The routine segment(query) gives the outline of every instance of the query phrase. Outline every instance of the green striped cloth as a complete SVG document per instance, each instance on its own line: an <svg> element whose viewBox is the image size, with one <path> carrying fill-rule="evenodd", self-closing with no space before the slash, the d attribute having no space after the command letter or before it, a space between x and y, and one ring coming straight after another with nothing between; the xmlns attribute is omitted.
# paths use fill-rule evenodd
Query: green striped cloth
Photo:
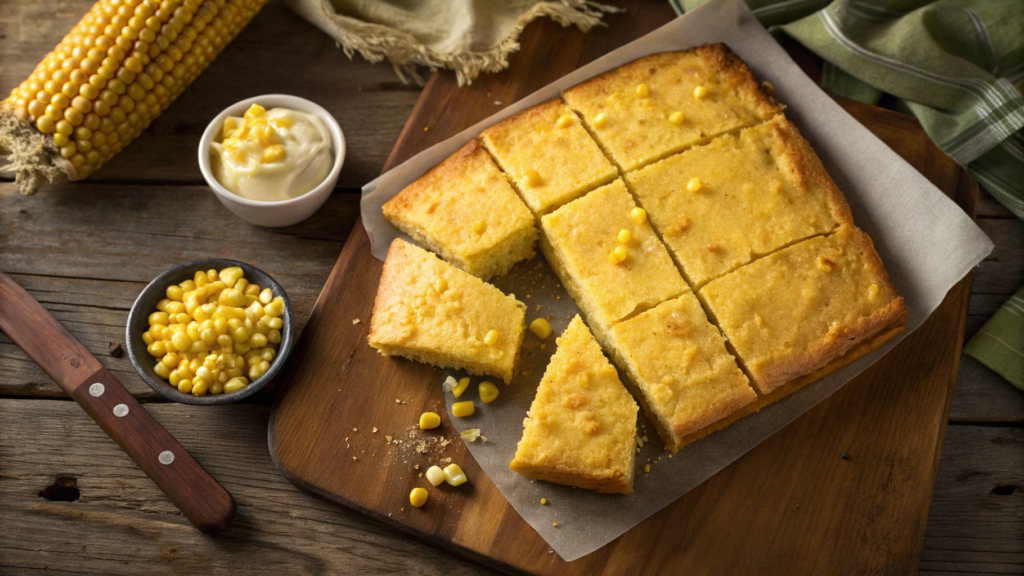
<svg viewBox="0 0 1024 576"><path fill-rule="evenodd" d="M787 34L824 59L822 88L873 105L885 94L895 97L895 108L916 116L931 139L1013 213L1024 219L1024 17L1024 0L746 0L754 15L775 34ZM1024 391L1024 287L997 312L966 345L963 350ZM708 0L669 0L679 14Z"/></svg>

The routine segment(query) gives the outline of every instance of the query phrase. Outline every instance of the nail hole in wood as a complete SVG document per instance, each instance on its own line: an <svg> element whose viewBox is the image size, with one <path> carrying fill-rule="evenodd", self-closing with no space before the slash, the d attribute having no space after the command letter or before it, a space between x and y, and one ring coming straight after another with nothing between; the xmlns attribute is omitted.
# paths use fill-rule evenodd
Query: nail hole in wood
<svg viewBox="0 0 1024 576"><path fill-rule="evenodd" d="M74 502L80 498L80 492L77 486L77 480L75 476L68 474L58 474L55 479L54 483L38 492L38 496L50 501L69 502Z"/></svg>

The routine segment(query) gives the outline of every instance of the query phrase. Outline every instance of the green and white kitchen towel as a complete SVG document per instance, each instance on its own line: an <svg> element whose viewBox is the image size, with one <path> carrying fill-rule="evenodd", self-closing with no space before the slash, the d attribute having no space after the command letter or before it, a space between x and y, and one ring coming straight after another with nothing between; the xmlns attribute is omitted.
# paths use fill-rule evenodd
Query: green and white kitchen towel
<svg viewBox="0 0 1024 576"><path fill-rule="evenodd" d="M746 0L756 17L776 34L784 32L824 59L822 87L835 93L869 103L876 103L885 92L895 97L897 107L916 116L931 139L978 180L980 184L1017 216L1024 219L1024 20L1024 0ZM966 345L963 350L1024 391L1024 287L997 312ZM670 0L679 14L702 4L707 0Z"/></svg>

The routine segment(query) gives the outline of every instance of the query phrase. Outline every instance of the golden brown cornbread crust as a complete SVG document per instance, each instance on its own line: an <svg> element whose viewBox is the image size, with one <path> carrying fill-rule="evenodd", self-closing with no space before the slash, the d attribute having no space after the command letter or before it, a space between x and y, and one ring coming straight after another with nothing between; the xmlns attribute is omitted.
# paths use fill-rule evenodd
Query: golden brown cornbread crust
<svg viewBox="0 0 1024 576"><path fill-rule="evenodd" d="M669 449L676 451L706 436L723 429L740 419L756 412L796 392L805 386L838 370L879 348L905 329L906 325L897 325L860 342L841 356L832 360L816 370L787 382L776 388L768 395L759 394L758 399L726 417L706 427L684 436L676 447L665 445Z"/></svg>
<svg viewBox="0 0 1024 576"><path fill-rule="evenodd" d="M539 217L615 179L619 173L584 127L576 113L559 98L554 98L520 112L484 130L478 137L531 211ZM541 182L535 186L525 181L525 176L531 169L538 173ZM569 120L565 127L557 122L564 116Z"/></svg>
<svg viewBox="0 0 1024 576"><path fill-rule="evenodd" d="M557 348L546 369L524 422L523 436L509 465L511 470L531 478L609 493L631 493L634 473L637 404L623 386L618 376L578 314L557 340Z"/></svg>
<svg viewBox="0 0 1024 576"><path fill-rule="evenodd" d="M843 326L831 333L816 346L810 349L804 354L787 363L780 363L763 372L765 376L759 383L762 387L773 390L788 381L796 379L828 364L861 342L888 328L902 325L906 320L907 310L903 297L898 297L883 308L849 326ZM852 236L854 244L862 252L864 260L880 271L881 280L889 290L896 292L890 281L888 273L873 246L873 242L867 234L857 230Z"/></svg>
<svg viewBox="0 0 1024 576"><path fill-rule="evenodd" d="M646 69L656 68L673 63L682 55L692 52L698 56L705 69L718 76L728 79L734 86L740 95L754 105L757 112L766 119L783 110L785 106L774 99L774 91L767 85L759 84L747 65L723 43L715 43L703 45L689 50L656 53L635 60L574 86L565 92L587 90L608 93L617 89L618 77L622 76L642 78L647 75Z"/></svg>
<svg viewBox="0 0 1024 576"><path fill-rule="evenodd" d="M841 224L853 224L853 215L844 195L837 187L816 153L794 124L782 114L766 123L774 133L785 144L786 152L779 156L790 163L794 173L802 182L804 189L818 189L827 196L835 220Z"/></svg>
<svg viewBox="0 0 1024 576"><path fill-rule="evenodd" d="M388 220L423 246L437 253L448 262L484 280L505 274L515 263L533 256L537 232L532 214L513 189L487 152L477 140L473 140L451 156L419 178L383 205L383 213ZM482 222L487 228L479 234L473 227Z"/></svg>
<svg viewBox="0 0 1024 576"><path fill-rule="evenodd" d="M811 372L840 356L857 344L890 327L903 324L906 317L906 305L893 286L870 238L855 226L842 225L831 235L810 238L743 267L706 285L698 295L708 312L729 340L729 347L760 393L767 394L787 382ZM832 317L824 334L797 322L787 327L774 310L765 289L803 289L798 287L775 284L789 279L788 272L793 271L797 280L805 282L811 277L801 276L808 266L814 266L826 272L811 271L816 279L810 279L813 290L801 296L811 307L812 315L801 317L803 321L820 322ZM775 322L782 322L781 332L751 340L748 319L759 321L758 313L776 314ZM849 307L838 310L858 310L857 317L838 320L828 311L830 302L836 297L850 299ZM875 294L891 295L887 302L871 304L872 295L842 292L848 286L855 290L858 284L871 284ZM792 340L774 342L769 350L759 345L772 336L798 339L794 349ZM752 273L760 285L748 291ZM821 292L831 281L834 292ZM828 257L834 257L845 263L829 262ZM840 272L840 278L828 276ZM794 305L794 315L800 309Z"/></svg>
<svg viewBox="0 0 1024 576"><path fill-rule="evenodd" d="M438 366L466 370L469 374L498 376L507 384L511 381L517 365L525 330L526 306L493 286L441 260L434 255L401 239L395 239L391 245L379 283L367 337L368 344L386 356L397 356ZM401 321L415 313L409 308L420 299L429 315L423 326L417 321ZM431 292L435 277L444 278L448 284L443 297ZM486 332L493 329L499 333L499 342L492 347L480 342ZM457 307L447 300L459 294Z"/></svg>
<svg viewBox="0 0 1024 576"><path fill-rule="evenodd" d="M595 140L623 172L630 172L694 145L704 143L719 135L765 121L783 110L784 106L774 100L770 85L759 85L751 71L726 45L718 43L705 45L688 50L653 54L623 65L575 86L563 92L563 97L584 119ZM609 132L594 124L596 116L603 110L611 111L620 104L612 104L612 99L633 98L629 95L640 83L655 82L651 90L661 90L662 98L650 97L658 101L644 111L633 104L625 104L620 111L646 127L655 128L656 141L640 144L635 140L642 137L639 133L632 136L613 130ZM728 94L730 101L707 105L706 113L727 115L717 117L720 123L714 126L696 125L685 119L680 123L681 134L663 131L668 115L693 101L694 84L688 81L685 87L678 85L680 73L684 79L697 80L693 74L700 76L700 82L722 88L721 93ZM693 58L698 62L692 67L679 68Z"/></svg>

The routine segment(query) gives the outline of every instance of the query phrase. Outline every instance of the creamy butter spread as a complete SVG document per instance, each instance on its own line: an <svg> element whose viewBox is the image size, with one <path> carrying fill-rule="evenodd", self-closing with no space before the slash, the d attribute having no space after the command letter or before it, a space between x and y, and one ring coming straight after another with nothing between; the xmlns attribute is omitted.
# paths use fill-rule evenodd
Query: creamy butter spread
<svg viewBox="0 0 1024 576"><path fill-rule="evenodd" d="M331 169L333 162L330 132L324 122L315 115L283 108L266 109L254 103L243 117L227 117L219 141L211 144L211 165L216 179L228 190L244 198L268 202L288 200L306 194L325 180Z"/></svg>

